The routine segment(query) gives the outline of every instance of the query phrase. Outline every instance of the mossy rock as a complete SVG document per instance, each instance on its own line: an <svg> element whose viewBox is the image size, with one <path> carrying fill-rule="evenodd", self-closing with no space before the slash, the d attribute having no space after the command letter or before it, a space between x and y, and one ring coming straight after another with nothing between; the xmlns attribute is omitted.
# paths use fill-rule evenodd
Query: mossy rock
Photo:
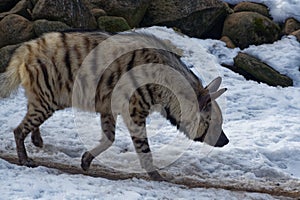
<svg viewBox="0 0 300 200"><path fill-rule="evenodd" d="M234 66L232 70L242 75L247 79L253 80L259 82L265 83L271 86L280 86L284 87L293 86L293 80L287 76L281 74L270 66L264 63L258 59L249 55L245 53L239 53L234 59Z"/></svg>
<svg viewBox="0 0 300 200"><path fill-rule="evenodd" d="M55 31L63 31L71 29L71 27L62 22L58 21L39 20L36 20L35 22L34 20L33 26L35 33L39 36L45 33Z"/></svg>
<svg viewBox="0 0 300 200"><path fill-rule="evenodd" d="M98 23L98 27L102 30L109 32L120 32L124 31L129 30L131 29L127 22L123 17L107 16L101 16L103 17L99 17L97 21Z"/></svg>
<svg viewBox="0 0 300 200"><path fill-rule="evenodd" d="M25 18L19 15L14 14L10 14L0 21L0 48L8 45L12 45L27 41L36 37L36 36L33 29L33 23Z"/></svg>
<svg viewBox="0 0 300 200"><path fill-rule="evenodd" d="M274 22L268 18L258 13L252 12L240 12L229 15L225 21L222 36L228 36L232 40L235 45L243 49L248 47L250 45L258 45L266 43L272 43L279 39L281 32L280 27Z"/></svg>
<svg viewBox="0 0 300 200"><path fill-rule="evenodd" d="M146 12L151 2L151 0L83 0L83 2L85 2L87 6L93 9L94 8L100 8L104 10L107 14L108 16L112 16L123 17L127 22L130 26L131 28L138 27L139 27L140 23L143 19Z"/></svg>

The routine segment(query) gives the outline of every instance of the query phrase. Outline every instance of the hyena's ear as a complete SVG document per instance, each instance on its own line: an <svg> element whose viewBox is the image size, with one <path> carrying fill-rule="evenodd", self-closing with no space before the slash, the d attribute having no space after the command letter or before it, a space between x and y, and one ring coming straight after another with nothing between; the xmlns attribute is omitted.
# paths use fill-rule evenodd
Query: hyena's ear
<svg viewBox="0 0 300 200"><path fill-rule="evenodd" d="M211 93L210 94L210 98L211 100L215 100L219 97L225 92L227 91L227 88L223 88L215 92Z"/></svg>
<svg viewBox="0 0 300 200"><path fill-rule="evenodd" d="M222 80L222 78L220 77L218 77L216 78L208 84L208 85L204 88L210 92L208 93L213 93L217 91L219 88L221 84Z"/></svg>
<svg viewBox="0 0 300 200"><path fill-rule="evenodd" d="M219 90L218 90L221 84L222 80L222 78L220 77L218 77L215 79L205 87L205 91L206 89L208 91L206 95L202 96L199 100L199 106L200 110L203 110L210 102L215 100L219 97L228 89L224 88L223 88Z"/></svg>
<svg viewBox="0 0 300 200"><path fill-rule="evenodd" d="M215 92L206 94L206 95L200 97L199 102L198 101L200 110L202 110L206 108L206 107L210 102L215 100L223 94L227 89L228 88L223 88Z"/></svg>

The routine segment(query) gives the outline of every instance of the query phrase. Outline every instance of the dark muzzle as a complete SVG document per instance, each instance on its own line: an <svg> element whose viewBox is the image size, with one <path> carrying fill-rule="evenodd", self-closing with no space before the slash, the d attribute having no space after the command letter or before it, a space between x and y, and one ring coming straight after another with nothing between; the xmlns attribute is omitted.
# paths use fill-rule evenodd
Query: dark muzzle
<svg viewBox="0 0 300 200"><path fill-rule="evenodd" d="M223 131L222 129L222 132L218 139L217 144L216 142L215 147L222 147L228 144L229 142L229 140Z"/></svg>

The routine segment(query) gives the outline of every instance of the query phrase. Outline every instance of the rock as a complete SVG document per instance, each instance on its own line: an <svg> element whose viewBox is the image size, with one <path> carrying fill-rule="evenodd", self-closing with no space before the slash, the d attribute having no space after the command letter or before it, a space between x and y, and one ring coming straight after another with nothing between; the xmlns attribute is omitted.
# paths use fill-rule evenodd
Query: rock
<svg viewBox="0 0 300 200"><path fill-rule="evenodd" d="M12 14L17 14L24 17L28 19L31 19L31 14L30 10L32 10L33 6L30 0L21 0L9 11L8 12L0 13L0 20L4 18L6 16Z"/></svg>
<svg viewBox="0 0 300 200"><path fill-rule="evenodd" d="M8 45L17 44L31 39L35 37L35 34L33 28L33 23L21 16L14 14L12 14L7 16L2 20L0 22L0 48L5 46Z"/></svg>
<svg viewBox="0 0 300 200"><path fill-rule="evenodd" d="M151 26L156 25L179 28L183 33L193 37L206 38L208 37L213 38L220 38L224 21L228 13L228 8L225 3L219 0L153 0L150 5L145 15L145 17L141 25L144 26Z"/></svg>
<svg viewBox="0 0 300 200"><path fill-rule="evenodd" d="M222 36L220 40L224 42L226 45L226 47L234 49L235 47L236 49L236 47L230 38L226 36Z"/></svg>
<svg viewBox="0 0 300 200"><path fill-rule="evenodd" d="M108 15L112 16L116 16L125 18L128 23L132 28L134 27L138 27L144 16L147 9L150 4L151 0L100 0L85 0L94 8L100 8L104 10Z"/></svg>
<svg viewBox="0 0 300 200"><path fill-rule="evenodd" d="M225 21L223 31L223 36L228 36L232 40L234 44L242 49L246 48L250 45L259 45L265 43L272 43L277 40L280 36L280 27L276 23L272 21L268 18L258 13L252 12L237 12L239 13L234 13L228 16Z"/></svg>
<svg viewBox="0 0 300 200"><path fill-rule="evenodd" d="M16 48L17 48L22 44L18 44L16 45L11 45L4 47L0 49L0 58L1 56L0 63L0 73L3 73L8 65L10 59L12 55Z"/></svg>
<svg viewBox="0 0 300 200"><path fill-rule="evenodd" d="M34 20L45 19L51 21L61 21L74 28L95 29L97 26L96 20L89 10L81 0L57 0L53 1L49 0L39 0L36 4L33 10L32 16Z"/></svg>
<svg viewBox="0 0 300 200"><path fill-rule="evenodd" d="M239 73L244 76L245 76L246 79L250 79L259 82L265 83L271 86L280 86L284 87L293 86L293 80L290 78L286 76L281 74L277 71L268 65L262 62L258 59L247 54L243 53L239 53L234 59L234 67L231 69L238 73Z"/></svg>
<svg viewBox="0 0 300 200"><path fill-rule="evenodd" d="M45 33L55 31L61 31L70 30L71 28L71 27L62 22L58 21L39 20L38 20L36 20L35 22L34 20L33 27L36 35L39 36Z"/></svg>
<svg viewBox="0 0 300 200"><path fill-rule="evenodd" d="M285 22L283 30L284 34L287 34L288 35L297 30L300 29L300 21L299 23L296 19L292 18L288 18Z"/></svg>
<svg viewBox="0 0 300 200"><path fill-rule="evenodd" d="M120 32L125 31L131 29L127 22L124 18L120 17L110 16L103 16L98 18L98 27L102 30L109 32Z"/></svg>
<svg viewBox="0 0 300 200"><path fill-rule="evenodd" d="M294 35L300 43L300 28L299 30L292 32L291 35Z"/></svg>
<svg viewBox="0 0 300 200"><path fill-rule="evenodd" d="M270 15L268 7L263 4L248 2L241 2L236 5L233 10L235 11L233 12L242 12L246 11L255 12L265 16L271 19L272 19L271 15Z"/></svg>
<svg viewBox="0 0 300 200"><path fill-rule="evenodd" d="M107 15L105 11L103 9L97 8L93 8L92 10L91 8L91 12L96 19L97 19L102 16L106 16Z"/></svg>
<svg viewBox="0 0 300 200"><path fill-rule="evenodd" d="M12 7L13 9L14 5L20 0L0 0L0 12L2 12L9 11Z"/></svg>

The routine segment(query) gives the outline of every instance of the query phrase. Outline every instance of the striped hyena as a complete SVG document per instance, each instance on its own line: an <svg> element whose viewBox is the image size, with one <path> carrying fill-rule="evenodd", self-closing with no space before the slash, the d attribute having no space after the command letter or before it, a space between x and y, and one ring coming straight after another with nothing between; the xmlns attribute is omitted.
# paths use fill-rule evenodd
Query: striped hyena
<svg viewBox="0 0 300 200"><path fill-rule="evenodd" d="M189 138L195 141L204 142L212 146L219 147L226 145L229 141L222 130L222 115L219 107L215 100L227 90L223 88L219 90L221 78L217 78L204 88L201 82L185 65L176 54L169 50L163 42L153 36L139 33L125 33L114 35L102 32L55 32L46 34L39 38L25 43L15 51L5 72L0 75L0 97L8 97L20 84L24 87L28 102L26 116L14 131L14 135L20 164L28 166L34 166L34 162L27 155L24 143L25 138L31 132L32 143L38 147L43 147L43 141L38 127L56 111L73 106L84 110L97 112L101 114L102 137L98 146L83 154L81 167L87 171L93 159L111 146L115 138L115 132L116 118L118 114L122 116L128 128L141 165L153 179L162 179L154 166L145 128L145 121L150 112L159 107L158 111Z"/></svg>

